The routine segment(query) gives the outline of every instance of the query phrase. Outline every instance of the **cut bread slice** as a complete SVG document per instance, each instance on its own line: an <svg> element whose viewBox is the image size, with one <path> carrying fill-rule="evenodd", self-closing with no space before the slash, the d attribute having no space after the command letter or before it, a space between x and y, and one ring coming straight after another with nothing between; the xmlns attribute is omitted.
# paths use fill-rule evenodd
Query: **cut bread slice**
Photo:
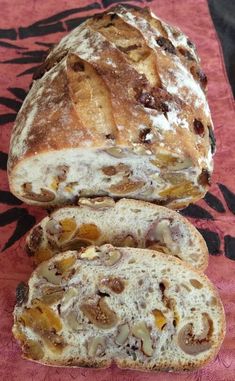
<svg viewBox="0 0 235 381"><path fill-rule="evenodd" d="M49 365L64 366L108 367L113 361L119 368L130 368L146 370L182 370L195 369L207 363L216 355L223 340L225 331L225 321L223 307L216 290L206 276L178 259L152 250L131 248L116 248L111 245L104 245L100 247L91 246L81 250L64 252L39 265L30 278L28 285L20 284L17 290L17 305L14 311L14 321L13 334L20 344L25 358Z"/></svg>
<svg viewBox="0 0 235 381"><path fill-rule="evenodd" d="M177 212L163 207L146 202L128 199L122 199L116 202L112 198L102 197L93 199L80 199L77 207L64 207L52 213L50 217L46 217L37 225L32 229L27 239L27 250L29 254L34 256L35 262L38 263L49 258L60 251L75 250L92 244L100 246L105 243L110 243L115 246L124 247L122 246L132 247L149 248L161 251L163 256L167 253L176 256L189 263L196 268L202 270L206 268L208 261L208 252L206 244L202 237L195 227Z"/></svg>

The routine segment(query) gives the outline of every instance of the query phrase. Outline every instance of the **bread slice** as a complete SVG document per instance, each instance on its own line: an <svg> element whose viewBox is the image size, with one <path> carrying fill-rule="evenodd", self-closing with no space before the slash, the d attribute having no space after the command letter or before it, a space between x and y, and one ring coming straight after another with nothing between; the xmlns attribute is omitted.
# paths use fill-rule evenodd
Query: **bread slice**
<svg viewBox="0 0 235 381"><path fill-rule="evenodd" d="M62 39L52 50L40 68L19 113L12 133L8 165L9 184L12 192L19 198L29 204L45 206L55 206L75 201L77 197L87 197L108 196L120 198L127 197L153 201L177 210L203 197L208 189L213 168L212 155L215 143L212 121L205 93L207 79L200 66L200 60L194 46L182 32L166 24L146 9L131 9L120 6L88 19Z"/></svg>
<svg viewBox="0 0 235 381"><path fill-rule="evenodd" d="M44 260L49 258L60 251L75 250L92 244L100 246L105 243L110 243L116 246L138 247L143 248L149 248L161 251L163 256L167 253L174 255L187 262L197 269L204 270L208 262L208 252L206 244L204 240L196 228L177 212L164 207L141 201L129 199L122 199L116 202L112 198L103 197L92 199L84 198L80 199L77 207L65 207L53 212L50 216L45 218L37 225L33 228L27 238L26 248L28 253L33 256L36 263L39 263Z"/></svg>
<svg viewBox="0 0 235 381"><path fill-rule="evenodd" d="M13 334L20 344L25 358L49 365L64 366L108 367L113 361L121 368L130 368L146 370L182 370L195 369L205 364L215 356L223 340L225 329L225 321L223 307L217 292L214 287L205 275L196 271L179 259L150 250L131 248L116 248L111 245L104 245L100 247L91 246L81 250L62 253L39 265L30 278L28 285L20 284L17 290L17 304L14 311L14 321Z"/></svg>

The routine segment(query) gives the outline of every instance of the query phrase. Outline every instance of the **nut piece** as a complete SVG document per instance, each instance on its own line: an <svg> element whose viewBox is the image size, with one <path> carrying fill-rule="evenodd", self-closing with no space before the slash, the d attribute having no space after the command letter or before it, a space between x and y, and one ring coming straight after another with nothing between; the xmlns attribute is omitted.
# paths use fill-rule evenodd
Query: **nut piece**
<svg viewBox="0 0 235 381"><path fill-rule="evenodd" d="M99 328L106 329L108 329L114 327L117 323L118 319L116 313L109 308L104 299L105 298L101 298L98 302L98 304L92 303L91 304L87 303L83 303L80 307L81 310L84 314L91 322L92 323Z"/></svg>
<svg viewBox="0 0 235 381"><path fill-rule="evenodd" d="M121 237L117 237L113 239L113 242L115 242L115 246L124 247L137 247L138 245L136 241L133 237L132 235L127 235L125 238Z"/></svg>
<svg viewBox="0 0 235 381"><path fill-rule="evenodd" d="M64 294L64 290L60 287L46 287L48 288L44 288L43 291L45 294L44 293L41 297L42 302L48 305L51 305L57 303L62 299Z"/></svg>
<svg viewBox="0 0 235 381"><path fill-rule="evenodd" d="M141 339L142 343L142 351L143 351L145 355L150 356L154 355L153 354L152 342L149 331L147 327L145 322L140 322L133 326L132 331L133 335L138 338Z"/></svg>
<svg viewBox="0 0 235 381"><path fill-rule="evenodd" d="M130 330L129 326L127 325L129 324L123 324L118 327L118 334L115 340L116 343L120 345L123 345L126 341L128 337Z"/></svg>
<svg viewBox="0 0 235 381"><path fill-rule="evenodd" d="M115 249L116 250L112 250L107 253L107 259L105 259L105 265L110 266L112 266L116 264L120 259L122 255L121 255L120 251L119 251Z"/></svg>
<svg viewBox="0 0 235 381"><path fill-rule="evenodd" d="M62 275L57 272L57 269L53 268L49 268L47 262L43 262L38 268L37 271L39 275L45 278L48 282L53 284L58 285L60 284L62 279L61 276Z"/></svg>
<svg viewBox="0 0 235 381"><path fill-rule="evenodd" d="M125 288L124 283L120 278L112 277L108 277L110 278L105 278L101 280L101 285L107 287L115 293L120 294L124 289Z"/></svg>
<svg viewBox="0 0 235 381"><path fill-rule="evenodd" d="M41 245L43 236L43 230L41 226L39 225L35 227L34 227L31 232L26 246L26 250L29 256L33 256L34 255L37 248Z"/></svg>
<svg viewBox="0 0 235 381"><path fill-rule="evenodd" d="M163 219L160 221L158 221L153 224L148 233L146 239L146 247L157 250L160 249L160 251L165 253L169 252L172 254L178 254L180 251L177 243L173 240L170 228L170 221L167 219ZM164 249L163 246L167 246ZM157 245L154 244L157 243Z"/></svg>
<svg viewBox="0 0 235 381"><path fill-rule="evenodd" d="M97 252L95 247L94 246L90 246L92 247L89 247L83 251L81 255L80 256L81 259L85 259L92 260L99 257L99 253Z"/></svg>
<svg viewBox="0 0 235 381"><path fill-rule="evenodd" d="M82 329L82 324L78 319L78 313L74 310L70 310L68 314L66 316L66 322L69 328L75 331Z"/></svg>
<svg viewBox="0 0 235 381"><path fill-rule="evenodd" d="M116 158L122 158L126 156L126 152L125 154L122 149L118 147L111 147L104 150L104 152L105 152L112 156Z"/></svg>
<svg viewBox="0 0 235 381"><path fill-rule="evenodd" d="M23 184L23 190L24 192L23 197L24 197L30 200L40 202L50 202L54 200L55 198L55 194L49 190L47 189L41 188L41 193L37 194L32 191L32 184L30 183L27 183Z"/></svg>
<svg viewBox="0 0 235 381"><path fill-rule="evenodd" d="M193 330L193 324L191 323L186 324L183 328L180 329L177 339L179 347L186 353L192 355L197 355L197 354L205 351L211 348L210 335L211 337L212 329L212 321L208 319L208 315L207 317L205 313L203 316L203 328L202 332L198 335L195 334Z"/></svg>
<svg viewBox="0 0 235 381"><path fill-rule="evenodd" d="M154 316L155 320L155 324L158 329L161 330L163 329L166 324L167 321L164 315L160 310L156 309L155 308L152 312Z"/></svg>
<svg viewBox="0 0 235 381"><path fill-rule="evenodd" d="M110 186L109 191L116 194L120 195L127 194L135 192L140 189L144 187L145 183L144 181L136 181L125 179L123 181L117 184Z"/></svg>
<svg viewBox="0 0 235 381"><path fill-rule="evenodd" d="M108 197L99 197L97 198L92 199L90 198L80 198L78 202L78 205L82 205L90 207L96 209L103 209L113 207L115 206L115 202L112 198Z"/></svg>
<svg viewBox="0 0 235 381"><path fill-rule="evenodd" d="M201 289L203 286L203 284L196 279L190 279L190 284L191 282L192 286L198 289Z"/></svg>
<svg viewBox="0 0 235 381"><path fill-rule="evenodd" d="M22 304L27 302L28 296L29 288L27 284L23 282L20 282L17 287L16 290L16 302L17 306L21 306Z"/></svg>
<svg viewBox="0 0 235 381"><path fill-rule="evenodd" d="M92 337L88 343L88 356L90 356L92 357L101 355L104 352L105 348L105 338L103 337L94 337L93 339Z"/></svg>

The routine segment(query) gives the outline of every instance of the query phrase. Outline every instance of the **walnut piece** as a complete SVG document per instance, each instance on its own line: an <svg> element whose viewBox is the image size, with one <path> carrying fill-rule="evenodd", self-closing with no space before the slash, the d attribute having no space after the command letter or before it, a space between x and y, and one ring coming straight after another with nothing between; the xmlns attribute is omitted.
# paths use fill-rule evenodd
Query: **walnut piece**
<svg viewBox="0 0 235 381"><path fill-rule="evenodd" d="M153 354L152 341L150 335L149 330L147 327L145 322L139 322L132 327L132 332L134 336L142 340L142 350L146 356L152 356Z"/></svg>
<svg viewBox="0 0 235 381"><path fill-rule="evenodd" d="M104 262L106 266L112 266L116 264L120 259L122 255L121 254L119 250L115 249L113 250L112 250L107 253L107 257Z"/></svg>
<svg viewBox="0 0 235 381"><path fill-rule="evenodd" d="M116 337L115 342L120 345L123 345L126 341L128 337L130 330L129 326L127 325L129 324L123 324L118 327L118 335Z"/></svg>
<svg viewBox="0 0 235 381"><path fill-rule="evenodd" d="M97 198L92 199L90 198L80 198L78 202L79 205L82 205L90 207L94 209L103 209L113 207L115 206L115 202L112 198L108 197L99 197Z"/></svg>
<svg viewBox="0 0 235 381"><path fill-rule="evenodd" d="M23 190L24 192L23 197L30 200L40 202L50 202L54 200L55 198L55 194L49 190L47 189L41 188L41 192L39 193L34 193L32 190L32 184L30 183L27 183L23 184Z"/></svg>
<svg viewBox="0 0 235 381"><path fill-rule="evenodd" d="M105 348L105 339L106 338L102 337L97 336L99 337L94 337L89 340L88 345L88 356L94 357L95 356L100 355L104 352Z"/></svg>

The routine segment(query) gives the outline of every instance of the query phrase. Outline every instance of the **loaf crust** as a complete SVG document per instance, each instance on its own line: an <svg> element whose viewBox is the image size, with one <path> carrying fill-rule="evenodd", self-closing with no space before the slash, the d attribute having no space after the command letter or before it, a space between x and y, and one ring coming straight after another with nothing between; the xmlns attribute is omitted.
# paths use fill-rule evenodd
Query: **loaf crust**
<svg viewBox="0 0 235 381"><path fill-rule="evenodd" d="M39 266L31 276L28 286L24 285L25 293L19 292L18 304L15 308L13 334L20 344L25 358L48 365L61 366L78 366L107 367L114 361L120 368L131 368L143 370L187 370L196 369L214 358L223 340L225 332L225 321L223 307L217 292L206 276L196 271L176 258L149 250L126 248L115 249L111 244L100 247L90 247L80 251L71 251L60 254Z"/></svg>
<svg viewBox="0 0 235 381"><path fill-rule="evenodd" d="M45 62L35 76L33 84L18 115L12 134L8 166L9 182L11 190L17 197L30 204L45 206L74 202L77 196L100 196L105 195L149 200L175 208L180 208L202 197L208 188L212 169L212 153L215 143L211 118L205 95L206 77L200 67L199 58L194 46L181 31L166 24L147 9L135 10L120 6L103 14L92 17L62 39L60 43L52 49Z"/></svg>
<svg viewBox="0 0 235 381"><path fill-rule="evenodd" d="M99 246L105 243L109 243L118 246L149 248L162 252L163 257L167 252L187 262L200 271L206 269L208 262L208 250L205 242L203 238L196 228L177 212L161 206L142 201L129 199L121 199L115 203L113 199L105 197L91 199L87 198L83 198L79 200L78 206L65 207L52 212L50 216L45 218L31 230L26 240L26 249L29 255L33 257L35 263L39 263L62 251L73 250L93 244Z"/></svg>

